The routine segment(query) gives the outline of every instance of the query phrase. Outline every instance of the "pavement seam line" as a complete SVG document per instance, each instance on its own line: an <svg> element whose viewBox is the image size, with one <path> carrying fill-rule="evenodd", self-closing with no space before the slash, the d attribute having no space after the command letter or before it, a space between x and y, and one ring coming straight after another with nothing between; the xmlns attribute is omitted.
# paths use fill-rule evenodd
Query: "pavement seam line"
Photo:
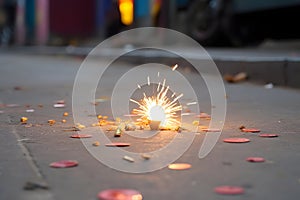
<svg viewBox="0 0 300 200"><path fill-rule="evenodd" d="M33 157L26 146L21 142L21 138L17 132L15 127L13 125L12 130L12 132L16 138L18 142L18 146L22 149L21 150L25 156L25 158L28 162L30 166L36 175L40 178L44 179L44 177L41 172L39 168L33 158Z"/></svg>
<svg viewBox="0 0 300 200"><path fill-rule="evenodd" d="M38 166L30 152L26 146L21 142L21 138L19 134L18 134L16 129L15 126L12 126L11 131L13 133L17 140L18 145L20 148L22 152L30 166L30 167L39 179L40 179L44 182L47 183L45 177L41 172L41 171ZM43 196L43 199L46 200L54 200L53 194L49 191L43 191L43 194L45 194L48 196ZM40 199L41 196L38 196L42 194L36 194L37 199Z"/></svg>

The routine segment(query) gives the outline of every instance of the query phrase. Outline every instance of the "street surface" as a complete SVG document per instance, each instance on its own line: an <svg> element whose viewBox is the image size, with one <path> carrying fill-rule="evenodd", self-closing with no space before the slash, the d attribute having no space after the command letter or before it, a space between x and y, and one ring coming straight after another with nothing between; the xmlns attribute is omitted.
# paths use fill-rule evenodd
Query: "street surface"
<svg viewBox="0 0 300 200"><path fill-rule="evenodd" d="M169 199L177 200L190 199L222 200L220 199L253 200L271 199L275 200L290 199L299 199L300 195L300 97L300 91L296 89L277 87L266 89L262 85L245 82L233 84L225 84L227 96L227 114L224 128L221 137L211 153L203 159L198 158L199 149L206 134L202 133L197 134L193 144L177 162L191 163L192 168L188 170L175 171L165 168L154 172L142 174L130 174L117 171L102 164L91 155L87 151L80 140L68 137L76 132L62 131L73 126L72 111L72 92L74 80L82 61L82 57L46 56L27 55L8 53L1 53L0 58L0 149L0 199L7 200L44 200L52 199L63 200L90 200L97 199L98 192L112 188L127 188L139 190L146 200ZM194 73L186 69L181 72L189 77L200 100L199 104L202 111L210 113L210 99L204 84L197 81ZM104 89L97 91L97 96L107 96L116 74L128 70L130 64L119 62L107 73L103 80L106 84ZM232 196L216 194L214 188L221 185L232 185L244 187L245 194ZM66 159L79 161L78 167L63 169L57 169L49 167L49 163ZM148 151L164 146L171 139L167 136L160 137L158 143L146 143L137 150L141 152ZM243 133L238 129L242 125L251 128L261 129L261 133L274 133L280 136L276 138L260 138L257 133ZM22 189L27 181L47 184L50 189L38 189L30 191ZM221 140L228 137L242 137L249 138L251 142L243 144L235 144L225 143ZM100 104L97 112L104 115L109 114L109 100ZM260 156L267 160L263 163L247 163L246 158L251 156ZM53 108L54 102L63 99L66 103L66 108ZM28 124L33 124L32 128L19 124L22 116L28 117ZM124 141L131 139L125 135L120 138L110 138L114 141ZM46 122L50 119L54 119L57 123L51 126ZM69 116L63 118L63 112L68 112ZM27 109L34 109L33 113L26 112ZM123 161L130 166L135 163ZM99 67L101 67L101 60L97 60ZM64 118L68 123L60 122ZM19 104L16 107L9 104ZM105 145L100 140L100 146Z"/></svg>

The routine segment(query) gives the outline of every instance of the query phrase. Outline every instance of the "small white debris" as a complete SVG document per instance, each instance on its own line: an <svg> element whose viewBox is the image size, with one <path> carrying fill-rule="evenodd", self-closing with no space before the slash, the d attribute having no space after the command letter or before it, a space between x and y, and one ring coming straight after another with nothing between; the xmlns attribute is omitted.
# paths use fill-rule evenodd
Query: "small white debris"
<svg viewBox="0 0 300 200"><path fill-rule="evenodd" d="M275 86L271 83L264 85L264 88L267 89L271 89Z"/></svg>
<svg viewBox="0 0 300 200"><path fill-rule="evenodd" d="M65 106L65 104L54 104L53 107L56 108L64 108Z"/></svg>
<svg viewBox="0 0 300 200"><path fill-rule="evenodd" d="M124 156L123 159L129 162L134 162L134 159L133 158L128 156Z"/></svg>

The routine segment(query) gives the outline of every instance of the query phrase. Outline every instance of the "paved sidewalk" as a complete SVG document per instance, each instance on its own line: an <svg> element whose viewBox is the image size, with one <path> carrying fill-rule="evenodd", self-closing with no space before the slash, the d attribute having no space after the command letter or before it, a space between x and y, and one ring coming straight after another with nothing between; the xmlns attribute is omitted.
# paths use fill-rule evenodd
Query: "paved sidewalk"
<svg viewBox="0 0 300 200"><path fill-rule="evenodd" d="M260 84L254 84L247 82L239 84L226 84L227 100L228 105L226 121L221 137L212 152L203 160L198 159L198 152L204 138L204 134L198 134L190 149L177 161L192 163L192 169L183 171L172 171L166 168L151 173L141 174L133 174L123 173L112 169L102 164L90 155L83 145L80 140L68 138L74 132L66 132L62 130L73 125L72 114L72 88L77 71L83 59L79 57L51 56L15 54L6 53L0 55L0 104L2 104L0 116L0 199L33 200L47 199L68 200L90 200L97 199L97 193L102 190L110 188L132 188L140 191L146 200L165 199L181 200L186 199L202 199L217 200L222 199L253 200L270 199L274 200L291 199L297 199L300 195L299 189L300 185L300 127L300 94L299 90L275 86L273 89L266 89ZM100 96L105 96L109 94L108 89L116 76L129 69L131 63L118 62L106 75L104 80L105 86L96 93ZM200 96L200 108L204 111L210 113L210 100L204 84L198 81L193 73L185 72L196 89L196 93ZM220 185L237 185L245 188L245 194L234 196L225 196L214 193L214 187ZM255 133L241 133L238 127L242 125L261 129L263 133L274 133L279 134L279 138L261 138ZM54 169L49 167L49 163L64 159L79 160L79 166L67 169ZM40 189L26 192L23 187L27 181L46 183L50 188L46 190ZM245 137L251 139L251 143L243 144L228 144L221 141L227 137ZM250 156L261 156L268 160L264 163L249 163L244 160ZM109 102L103 102L96 108L100 115L108 113ZM27 116L29 122L37 126L27 128L19 123L21 116ZM67 107L61 109L53 108L53 101L64 99ZM67 124L60 123L64 112L69 112L70 116L66 117ZM131 141L133 146L139 144L126 135L120 139ZM142 150L148 150L156 146L149 143L141 143L146 145ZM50 119L56 120L57 124L51 126L46 122ZM161 137L160 146L168 142L167 138ZM96 59L97 66L102 67L102 61ZM34 113L27 113L25 109L35 109ZM20 106L12 108L10 104L19 104ZM118 139L111 137L112 140L118 141Z"/></svg>

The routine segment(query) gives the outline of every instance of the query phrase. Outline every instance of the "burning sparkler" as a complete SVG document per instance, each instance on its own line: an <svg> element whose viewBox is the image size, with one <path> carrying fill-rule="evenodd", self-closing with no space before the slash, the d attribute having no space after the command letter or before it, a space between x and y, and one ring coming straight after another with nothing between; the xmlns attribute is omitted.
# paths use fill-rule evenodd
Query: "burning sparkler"
<svg viewBox="0 0 300 200"><path fill-rule="evenodd" d="M140 119L146 119L150 121L160 122L160 126L164 128L168 128L172 129L176 128L180 125L180 121L177 119L178 117L175 113L182 110L182 106L178 104L177 100L183 96L183 94L176 96L174 92L170 99L167 95L169 90L169 86L165 86L166 81L164 78L163 84L159 83L156 90L158 94L154 94L151 96L147 96L144 92L144 98L139 101L133 100L135 99L130 99L131 102L136 103L139 107L139 109L135 109L136 114L140 116ZM148 81L149 86L149 77L147 77Z"/></svg>

